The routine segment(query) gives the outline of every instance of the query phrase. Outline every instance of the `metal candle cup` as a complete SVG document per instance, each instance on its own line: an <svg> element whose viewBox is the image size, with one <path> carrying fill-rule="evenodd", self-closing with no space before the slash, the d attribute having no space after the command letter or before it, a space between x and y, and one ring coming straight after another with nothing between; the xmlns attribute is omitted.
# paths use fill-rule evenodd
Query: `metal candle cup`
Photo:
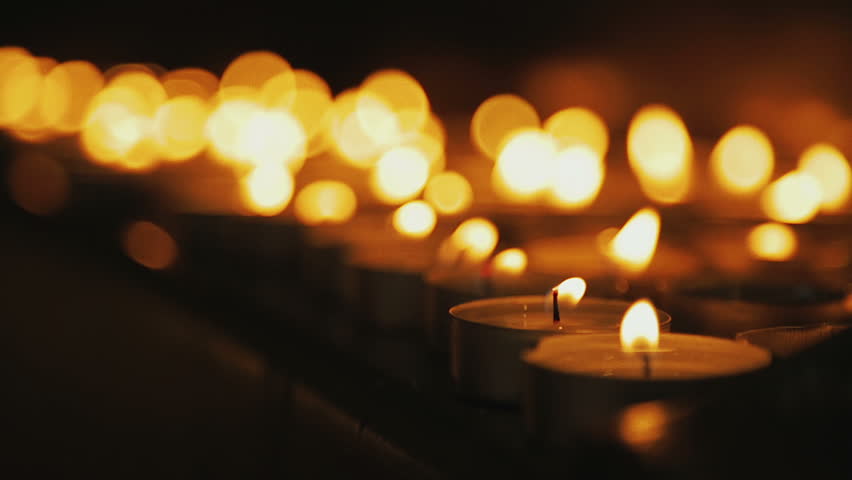
<svg viewBox="0 0 852 480"><path fill-rule="evenodd" d="M849 328L850 323L839 323L837 324L822 324L798 326L788 326L751 330L737 334L735 340L764 348L771 352L774 357L781 358L788 357L801 351Z"/></svg>
<svg viewBox="0 0 852 480"><path fill-rule="evenodd" d="M619 334L604 334L553 337L542 340L536 348L525 353L522 357L526 372L525 409L527 429L534 440L553 445L569 445L581 436L604 436L621 411L630 404L687 395L703 395L722 385L741 380L770 364L770 353L757 347L723 339L693 335L662 333L659 347L647 353L651 376L646 377L643 355L635 352L623 352Z"/></svg>
<svg viewBox="0 0 852 480"><path fill-rule="evenodd" d="M521 397L523 370L520 358L522 352L536 345L538 341L545 337L562 334L589 334L605 332L617 332L624 314L631 304L623 301L593 298L583 298L575 308L561 310L561 322L555 324L544 295L485 299L458 305L450 310L451 320L450 344L451 372L459 394L468 398L505 405L517 405ZM657 311L661 330L668 331L672 320L666 312Z"/></svg>

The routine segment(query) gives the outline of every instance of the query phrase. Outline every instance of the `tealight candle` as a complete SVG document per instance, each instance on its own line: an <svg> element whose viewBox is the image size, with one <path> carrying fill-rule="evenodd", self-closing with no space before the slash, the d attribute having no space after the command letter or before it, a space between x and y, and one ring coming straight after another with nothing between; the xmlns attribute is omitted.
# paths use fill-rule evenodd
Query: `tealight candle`
<svg viewBox="0 0 852 480"><path fill-rule="evenodd" d="M660 333L654 307L646 300L640 300L628 309L621 324L620 334L615 333L578 336L562 336L543 339L536 348L522 355L527 374L526 408L527 425L534 438L551 443L569 443L578 433L599 434L623 408L633 403L662 399L677 395L706 393L710 388L726 382L738 380L770 364L769 352L754 346L717 338L682 334Z"/></svg>
<svg viewBox="0 0 852 480"><path fill-rule="evenodd" d="M541 339L551 335L584 337L588 334L617 331L629 303L623 301L595 298L583 298L586 284L576 277L546 296L521 296L478 300L451 308L451 339L450 352L452 376L460 394L465 397L507 405L517 404L520 398L522 378L521 352L533 346ZM657 314L663 319L661 328L668 330L671 318L663 312ZM553 311L554 297L558 308L558 315Z"/></svg>
<svg viewBox="0 0 852 480"><path fill-rule="evenodd" d="M783 358L797 353L849 328L849 322L836 324L822 324L798 326L786 326L751 330L737 334L736 338L738 341L762 347L770 351L774 357Z"/></svg>

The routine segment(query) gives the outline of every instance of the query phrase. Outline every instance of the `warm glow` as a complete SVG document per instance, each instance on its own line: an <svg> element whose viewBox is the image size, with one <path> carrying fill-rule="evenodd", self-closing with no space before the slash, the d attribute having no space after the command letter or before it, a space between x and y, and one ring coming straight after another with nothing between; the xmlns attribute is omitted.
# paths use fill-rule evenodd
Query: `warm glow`
<svg viewBox="0 0 852 480"><path fill-rule="evenodd" d="M10 197L17 205L27 212L37 215L51 215L61 210L68 201L71 186L69 180L68 175L62 165L46 155L35 152L31 152L13 158L7 174L7 178Z"/></svg>
<svg viewBox="0 0 852 480"><path fill-rule="evenodd" d="M605 167L603 161L597 152L585 145L576 145L567 148L558 153L555 158L551 189L551 199L554 204L560 207L572 209L584 208L594 202L603 184L605 173Z"/></svg>
<svg viewBox="0 0 852 480"><path fill-rule="evenodd" d="M609 134L605 123L601 117L590 110L580 107L572 107L557 112L547 119L544 125L544 130L553 135L561 148L582 144L587 146L596 152L600 158L605 158L609 145Z"/></svg>
<svg viewBox="0 0 852 480"><path fill-rule="evenodd" d="M161 156L169 160L183 160L191 158L206 147L205 129L208 113L207 104L200 97L192 96L179 96L167 100L158 110L154 118L154 137L157 141Z"/></svg>
<svg viewBox="0 0 852 480"><path fill-rule="evenodd" d="M274 77L284 78L288 73L291 77L290 82L296 82L292 77L292 70L288 62L280 56L272 52L264 51L253 51L241 55L232 61L223 73L220 84L222 88L237 86L251 87L260 90L268 80Z"/></svg>
<svg viewBox="0 0 852 480"><path fill-rule="evenodd" d="M325 122L328 113L332 106L333 102L330 88L320 76L307 70L294 70L294 82L288 90L286 80L282 81L279 76L268 81L264 86L262 93L263 102L268 108L285 109L292 113L300 122L308 138L312 138L319 133Z"/></svg>
<svg viewBox="0 0 852 480"><path fill-rule="evenodd" d="M150 269L159 270L169 267L175 262L178 252L177 244L169 233L159 226L151 222L145 221L136 221L131 224L124 233L123 242L124 252L135 262Z"/></svg>
<svg viewBox="0 0 852 480"><path fill-rule="evenodd" d="M621 345L624 352L648 351L657 349L660 335L658 318L654 307L649 300L643 299L635 302L626 312L621 323L620 332Z"/></svg>
<svg viewBox="0 0 852 480"><path fill-rule="evenodd" d="M401 118L385 100L371 92L359 91L355 105L354 118L359 124L361 129L374 145L383 150L399 144L403 141L405 134L401 122Z"/></svg>
<svg viewBox="0 0 852 480"><path fill-rule="evenodd" d="M260 110L260 106L255 102L249 99L232 99L221 102L209 115L205 128L205 133L214 156L225 162L246 162L247 160L241 158L242 154L240 150L240 136L242 130L252 116Z"/></svg>
<svg viewBox="0 0 852 480"><path fill-rule="evenodd" d="M628 133L628 153L631 167L638 179L643 192L654 201L666 204L677 203L684 200L690 189L693 148L688 132L680 117L668 107L653 105L642 108L632 119Z"/></svg>
<svg viewBox="0 0 852 480"><path fill-rule="evenodd" d="M0 48L0 126L10 125L24 117L38 102L41 90L42 74L36 59L29 55L25 50L13 47Z"/></svg>
<svg viewBox="0 0 852 480"><path fill-rule="evenodd" d="M52 136L51 122L64 113L68 103L69 89L67 78L61 70L56 70L57 61L44 57L35 58L38 69L38 75L31 78L31 87L36 89L36 102L23 117L19 118L13 126L13 134L24 141L40 141L48 139ZM48 96L44 95L47 89Z"/></svg>
<svg viewBox="0 0 852 480"><path fill-rule="evenodd" d="M530 200L549 186L552 177L554 173L554 162L556 155L556 143L550 135L540 130L530 129L514 132L500 151L493 173L493 184L497 193L508 199L519 201Z"/></svg>
<svg viewBox="0 0 852 480"><path fill-rule="evenodd" d="M282 166L270 163L256 167L247 175L241 179L241 192L246 207L256 214L267 216L275 215L284 210L292 197L294 184L291 172Z"/></svg>
<svg viewBox="0 0 852 480"><path fill-rule="evenodd" d="M358 168L369 168L374 164L382 152L383 146L377 143L367 132L360 118L369 119L374 116L386 118L393 113L379 102L361 101L358 92L354 90L347 90L337 96L332 107L329 111L329 135L339 155L348 163ZM367 111L357 112L359 108L371 108L372 104L384 114L382 115L372 115Z"/></svg>
<svg viewBox="0 0 852 480"><path fill-rule="evenodd" d="M480 150L490 158L496 159L501 147L505 142L509 135L518 130L523 129L538 128L540 124L539 116L533 107L525 100L517 95L507 94L502 94L491 97L483 102L477 109L471 121L471 139Z"/></svg>
<svg viewBox="0 0 852 480"><path fill-rule="evenodd" d="M161 81L164 88L169 98L172 98L187 95L196 96L206 100L212 97L218 89L219 81L217 77L209 71L198 68L184 68L168 72L162 76Z"/></svg>
<svg viewBox="0 0 852 480"><path fill-rule="evenodd" d="M354 214L357 207L357 198L352 189L344 183L330 180L321 180L312 183L304 187L295 198L294 207L296 217L303 223L307 225L316 225L324 223L337 224L347 222Z"/></svg>
<svg viewBox="0 0 852 480"><path fill-rule="evenodd" d="M391 204L399 204L418 195L427 182L429 173L429 163L425 155L419 150L408 147L399 147L390 150L381 156L372 171L370 185L375 196L384 203Z"/></svg>
<svg viewBox="0 0 852 480"><path fill-rule="evenodd" d="M504 274L517 275L523 274L527 267L528 259L525 251L519 248L509 248L498 253L494 258L492 264L495 272Z"/></svg>
<svg viewBox="0 0 852 480"><path fill-rule="evenodd" d="M427 122L430 112L430 104L426 94L419 82L410 75L400 70L383 70L372 74L364 81L361 87L362 94L371 96L378 99L392 111L398 118L398 128L404 132L412 132L420 130Z"/></svg>
<svg viewBox="0 0 852 480"><path fill-rule="evenodd" d="M473 261L481 261L490 256L497 244L499 239L498 231L495 225L490 221L481 217L475 217L467 220L458 226L452 235L450 241L456 252Z"/></svg>
<svg viewBox="0 0 852 480"><path fill-rule="evenodd" d="M797 238L793 229L787 225L769 222L754 227L749 233L747 239L748 246L750 251L756 258L773 261L784 261L790 259L795 253L797 249Z"/></svg>
<svg viewBox="0 0 852 480"><path fill-rule="evenodd" d="M424 238L430 235L434 229L437 221L435 212L429 204L423 201L418 200L407 203L401 206L394 212L392 221L396 231L408 237L415 238Z"/></svg>
<svg viewBox="0 0 852 480"><path fill-rule="evenodd" d="M737 126L728 131L718 142L711 155L711 170L717 181L722 186L729 192L737 194L751 194L762 188L770 179L774 166L774 152L768 137L760 130L751 126Z"/></svg>
<svg viewBox="0 0 852 480"><path fill-rule="evenodd" d="M822 199L822 192L820 182L812 175L802 171L793 171L783 176L772 183L763 191L761 201L764 212L773 220L786 223L806 223L815 217L819 211Z"/></svg>
<svg viewBox="0 0 852 480"><path fill-rule="evenodd" d="M560 302L563 302L567 299L569 303L573 306L577 305L584 296L587 288L586 282L581 277L573 277L563 281L556 288Z"/></svg>
<svg viewBox="0 0 852 480"><path fill-rule="evenodd" d="M656 210L649 208L643 208L633 215L624 225L612 239L608 254L620 267L632 273L639 273L645 270L653 258L657 245L660 229L660 217Z"/></svg>
<svg viewBox="0 0 852 480"><path fill-rule="evenodd" d="M307 139L304 130L298 120L290 112L283 110L274 110L258 109L251 114L245 124L240 126L237 141L237 155L235 159L255 165L275 164L286 166L295 174L305 162Z"/></svg>
<svg viewBox="0 0 852 480"><path fill-rule="evenodd" d="M153 127L153 119L146 114L149 106L148 100L135 89L121 86L114 86L106 88L96 95L89 106L80 139L82 145L92 160L104 164L110 164L132 170L139 170L151 167L156 164L157 151L153 142L148 139Z"/></svg>
<svg viewBox="0 0 852 480"><path fill-rule="evenodd" d="M56 117L48 120L54 128L62 132L69 133L78 131L82 128L85 114L90 102L99 91L103 88L104 80L102 73L91 63L84 61L69 61L56 66L52 72L61 77L57 83L47 82L43 94L43 103L62 103L64 108L51 111ZM68 85L66 94L64 85ZM47 111L42 115L51 115Z"/></svg>
<svg viewBox="0 0 852 480"><path fill-rule="evenodd" d="M649 448L662 438L666 431L667 425L670 419L664 403L659 402L648 402L630 406L624 410L619 422L619 433L622 440L629 446L638 450L643 450Z"/></svg>
<svg viewBox="0 0 852 480"><path fill-rule="evenodd" d="M153 115L157 108L167 100L167 95L165 90L157 78L151 74L138 71L131 71L122 73L114 77L108 82L108 86L114 88L126 88L135 91L143 100L139 113L146 115Z"/></svg>
<svg viewBox="0 0 852 480"><path fill-rule="evenodd" d="M822 197L821 206L823 211L832 212L842 209L848 201L850 193L850 165L842 153L832 145L821 143L809 147L801 156L799 162L799 170L806 172L814 176L821 185Z"/></svg>
<svg viewBox="0 0 852 480"><path fill-rule="evenodd" d="M465 177L458 173L451 171L445 171L436 175L429 180L425 188L424 197L440 214L451 215L460 213L468 209L471 205L473 201L473 191L471 186Z"/></svg>

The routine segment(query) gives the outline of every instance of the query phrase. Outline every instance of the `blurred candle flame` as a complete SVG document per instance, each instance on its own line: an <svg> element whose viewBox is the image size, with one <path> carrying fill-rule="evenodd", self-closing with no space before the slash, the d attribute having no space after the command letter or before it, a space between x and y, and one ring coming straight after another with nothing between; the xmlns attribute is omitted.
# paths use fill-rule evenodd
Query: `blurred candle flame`
<svg viewBox="0 0 852 480"><path fill-rule="evenodd" d="M658 349L660 332L659 329L659 323L656 310L651 302L646 299L641 299L632 304L630 308L625 312L620 329L620 339L623 352L638 352Z"/></svg>
<svg viewBox="0 0 852 480"><path fill-rule="evenodd" d="M294 201L294 210L296 217L305 225L331 224L339 224L344 223L351 219L357 208L357 197L351 188L346 183L330 180L320 180L303 187L297 195Z"/></svg>
<svg viewBox="0 0 852 480"><path fill-rule="evenodd" d="M518 130L536 128L540 127L540 119L534 108L525 100L517 95L509 94L501 94L490 97L478 107L471 120L471 139L481 152L492 159L496 159L501 147L506 141L509 135Z"/></svg>
<svg viewBox="0 0 852 480"><path fill-rule="evenodd" d="M642 108L632 119L628 132L628 154L631 167L638 179L643 192L651 199L661 204L672 204L682 202L689 192L691 184L693 148L689 134L681 118L670 108L660 105L651 105Z"/></svg>
<svg viewBox="0 0 852 480"><path fill-rule="evenodd" d="M392 222L396 231L405 236L416 239L424 238L430 235L435 227L437 218L434 209L427 203L420 200L413 200L397 208L393 215Z"/></svg>
<svg viewBox="0 0 852 480"><path fill-rule="evenodd" d="M580 209L588 206L594 202L603 184L605 175L605 166L602 159L597 152L585 145L576 145L564 149L555 156L551 188L551 201L557 206L568 209Z"/></svg>
<svg viewBox="0 0 852 480"><path fill-rule="evenodd" d="M558 298L561 303L567 300L572 307L577 305L581 301L585 294L587 287L585 280L579 277L572 277L563 281L553 289L558 293Z"/></svg>
<svg viewBox="0 0 852 480"><path fill-rule="evenodd" d="M633 274L639 273L645 270L653 258L657 245L660 229L660 216L654 208L643 208L634 214L615 235L610 243L608 254L620 267Z"/></svg>
<svg viewBox="0 0 852 480"><path fill-rule="evenodd" d="M831 145L823 143L819 143L811 146L800 156L798 169L810 174L820 183L822 194L821 209L826 212L835 212L842 209L847 203L850 195L850 167L846 158L838 149Z"/></svg>
<svg viewBox="0 0 852 480"><path fill-rule="evenodd" d="M178 257L178 246L170 234L157 224L147 221L135 221L124 231L123 244L124 250L128 257L139 264L153 270L160 270L170 267Z"/></svg>
<svg viewBox="0 0 852 480"><path fill-rule="evenodd" d="M768 137L760 130L753 126L743 125L732 128L718 142L711 155L711 170L717 181L727 192L745 195L755 193L765 186L771 177L774 166L774 152Z"/></svg>
<svg viewBox="0 0 852 480"><path fill-rule="evenodd" d="M765 188L761 197L761 204L768 217L776 221L786 223L806 223L813 219L818 213L822 202L822 191L820 183L812 174L799 170L788 173L776 180Z"/></svg>
<svg viewBox="0 0 852 480"><path fill-rule="evenodd" d="M411 147L398 147L385 152L373 168L370 185L372 192L381 201L388 204L399 204L415 197L424 189L429 176L429 163L424 152Z"/></svg>
<svg viewBox="0 0 852 480"><path fill-rule="evenodd" d="M750 231L747 237L747 242L750 252L755 258L772 261L782 261L789 260L796 252L798 244L797 238L794 230L788 225L771 222L769 222L756 226Z"/></svg>
<svg viewBox="0 0 852 480"><path fill-rule="evenodd" d="M468 209L471 205L473 201L473 191L471 186L465 177L456 172L450 171L446 171L437 174L430 179L427 184L424 191L424 197L435 209L439 213L445 215L452 215L460 213Z"/></svg>
<svg viewBox="0 0 852 480"><path fill-rule="evenodd" d="M607 127L602 118L593 111L580 107L573 107L558 111L546 120L544 124L544 130L551 134L556 140L561 148L579 145L585 145L597 153L600 158L605 158L609 147L609 135Z"/></svg>
<svg viewBox="0 0 852 480"><path fill-rule="evenodd" d="M556 154L556 143L551 135L535 128L513 132L500 150L493 172L493 185L497 193L510 200L519 201L525 201L530 200L548 187L554 172L554 165Z"/></svg>
<svg viewBox="0 0 852 480"><path fill-rule="evenodd" d="M270 216L276 215L285 209L293 194L294 183L291 172L284 166L272 163L268 163L256 167L240 180L241 192L245 206L257 215Z"/></svg>
<svg viewBox="0 0 852 480"><path fill-rule="evenodd" d="M464 259L479 263L489 257L497 245L499 238L498 230L492 222L482 217L473 217L461 223L449 238L449 242L450 252L446 255L452 258L457 258L460 254Z"/></svg>
<svg viewBox="0 0 852 480"><path fill-rule="evenodd" d="M492 264L495 271L499 273L513 275L520 275L526 270L528 262L527 256L524 250L519 248L509 248L498 253L493 259Z"/></svg>

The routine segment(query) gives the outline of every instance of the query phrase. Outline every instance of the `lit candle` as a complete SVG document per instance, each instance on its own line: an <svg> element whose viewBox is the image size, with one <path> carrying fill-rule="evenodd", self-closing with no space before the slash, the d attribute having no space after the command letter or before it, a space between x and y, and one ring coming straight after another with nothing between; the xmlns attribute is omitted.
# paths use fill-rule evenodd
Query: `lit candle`
<svg viewBox="0 0 852 480"><path fill-rule="evenodd" d="M770 364L770 354L761 348L718 338L682 334L660 333L656 311L648 300L639 300L627 310L621 323L620 332L578 336L567 335L542 339L536 348L525 353L523 357L528 376L527 407L528 422L532 435L550 442L563 443L581 432L600 433L624 407L637 402L661 399L676 395L701 394L722 383L740 379Z"/></svg>
<svg viewBox="0 0 852 480"><path fill-rule="evenodd" d="M553 335L580 337L595 333L616 332L629 303L623 301L584 297L586 283L577 277L564 282L544 296L524 296L484 299L456 306L451 309L451 365L453 377L460 394L467 397L504 404L515 404L520 398L522 377L521 352L533 346L542 338ZM661 328L668 330L671 318L661 311L657 313L663 320ZM554 290L559 310L558 320L553 307Z"/></svg>

